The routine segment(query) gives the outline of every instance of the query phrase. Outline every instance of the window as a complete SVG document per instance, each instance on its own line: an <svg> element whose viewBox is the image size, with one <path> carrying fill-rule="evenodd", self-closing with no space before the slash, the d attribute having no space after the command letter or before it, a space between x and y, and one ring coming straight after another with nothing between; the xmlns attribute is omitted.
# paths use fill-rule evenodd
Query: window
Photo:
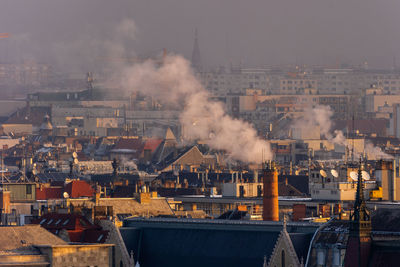
<svg viewBox="0 0 400 267"><path fill-rule="evenodd" d="M244 186L239 186L239 193L240 197L244 197Z"/></svg>
<svg viewBox="0 0 400 267"><path fill-rule="evenodd" d="M285 267L285 252L283 249L281 252L281 266L284 267Z"/></svg>
<svg viewBox="0 0 400 267"><path fill-rule="evenodd" d="M261 185L257 185L257 196L260 197L262 196L262 186Z"/></svg>
<svg viewBox="0 0 400 267"><path fill-rule="evenodd" d="M333 266L341 266L341 254L339 249L337 248L336 247L333 251Z"/></svg>
<svg viewBox="0 0 400 267"><path fill-rule="evenodd" d="M321 249L317 251L317 264L320 265L325 265L325 251Z"/></svg>
<svg viewBox="0 0 400 267"><path fill-rule="evenodd" d="M68 225L69 219L65 220L67 221L64 221L63 225L65 226L67 223Z"/></svg>
<svg viewBox="0 0 400 267"><path fill-rule="evenodd" d="M42 219L39 224L42 225L46 220L47 219Z"/></svg>
<svg viewBox="0 0 400 267"><path fill-rule="evenodd" d="M27 186L26 184L26 194L28 195L32 194L32 187L29 183Z"/></svg>

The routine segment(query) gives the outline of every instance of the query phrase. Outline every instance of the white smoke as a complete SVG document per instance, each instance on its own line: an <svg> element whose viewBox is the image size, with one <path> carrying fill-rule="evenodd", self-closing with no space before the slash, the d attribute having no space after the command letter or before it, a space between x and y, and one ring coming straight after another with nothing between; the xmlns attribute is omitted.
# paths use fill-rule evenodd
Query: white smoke
<svg viewBox="0 0 400 267"><path fill-rule="evenodd" d="M334 138L333 136L332 141L335 145L336 144L347 146L348 144L348 143L342 131L340 130L335 130L334 133Z"/></svg>
<svg viewBox="0 0 400 267"><path fill-rule="evenodd" d="M211 95L202 86L193 73L189 62L182 57L177 55L167 55L164 59L163 63L159 65L151 59L139 64L124 68L122 72L122 86L128 91L136 90L146 95L149 95L165 104L172 105L183 106L183 110L180 117L180 121L183 128L183 137L185 141L204 140L211 148L225 151L232 159L239 160L244 162L259 163L264 159L267 160L272 159L272 153L269 144L257 136L256 130L249 124L241 120L231 118L224 110L222 103L210 100Z"/></svg>
<svg viewBox="0 0 400 267"><path fill-rule="evenodd" d="M120 165L124 167L129 167L130 169L137 170L138 168L136 163L132 160L126 157L120 157Z"/></svg>
<svg viewBox="0 0 400 267"><path fill-rule="evenodd" d="M296 121L294 127L301 129L303 134L309 135L318 128L321 135L329 140L332 139L331 131L332 123L330 119L333 113L329 106L318 105L313 108L309 108L305 109L304 114L302 118Z"/></svg>
<svg viewBox="0 0 400 267"><path fill-rule="evenodd" d="M324 137L331 143L344 146L349 148L349 144L342 131L340 130L335 130L332 135L332 122L331 118L333 114L333 112L329 106L316 105L315 107L306 109L304 113L304 117L296 123L296 127L298 127L304 131L308 131L311 129L315 129L315 127L319 127L321 136ZM374 146L371 142L366 142L364 146L365 152L369 159L375 160L378 159L390 159L393 157L383 152L381 148ZM355 151L352 152L354 153L353 157L358 157L361 155Z"/></svg>
<svg viewBox="0 0 400 267"><path fill-rule="evenodd" d="M183 131L183 139L189 142L200 139L208 144L211 148L225 151L231 159L247 162L259 162L272 159L272 154L269 144L257 136L255 129L249 124L243 121L234 119L228 116L220 102L210 101L210 94L202 86L193 73L189 62L179 55L166 55L161 62L154 60L146 60L139 63L134 52L126 47L132 46L138 32L134 21L125 18L112 32L107 34L107 39L92 38L91 34L71 44L60 44L56 49L66 63L68 58L73 58L75 51L79 51L78 57L83 58L89 57L95 59L100 56L112 61L107 63L114 74L106 80L105 87L112 88L121 87L124 93L128 94L135 91L152 98L165 106L181 110L180 120ZM89 65L94 65L98 60L93 60ZM115 91L116 95L122 92ZM75 59L71 62L79 61Z"/></svg>
<svg viewBox="0 0 400 267"><path fill-rule="evenodd" d="M331 118L333 114L333 112L329 106L317 105L314 107L310 107L305 110L302 118L296 122L295 127L300 128L304 132L315 131L316 128L318 128L320 132L321 137L326 138L330 143L347 146L347 142L341 130L335 130L332 134L332 122Z"/></svg>
<svg viewBox="0 0 400 267"><path fill-rule="evenodd" d="M368 142L365 145L365 153L367 154L368 158L369 159L373 160L384 159L393 159L393 157L382 151L383 150L379 147L374 146L372 143Z"/></svg>

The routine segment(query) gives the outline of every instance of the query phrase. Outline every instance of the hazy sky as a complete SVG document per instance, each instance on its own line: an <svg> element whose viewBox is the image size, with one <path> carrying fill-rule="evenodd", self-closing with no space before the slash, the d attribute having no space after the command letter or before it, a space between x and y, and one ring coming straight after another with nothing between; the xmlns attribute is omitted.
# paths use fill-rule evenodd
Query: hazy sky
<svg viewBox="0 0 400 267"><path fill-rule="evenodd" d="M13 35L8 40L0 39L0 59L14 58L17 53L19 58L34 58L42 61L53 60L56 56L58 63L70 61L74 59L88 62L102 56L96 46L103 41L112 41L113 31L124 18L134 19L137 29L134 40L127 40L124 44L139 55L153 55L165 48L190 58L193 45L194 28L198 27L202 60L208 67L231 62L235 64L241 62L249 66L291 64L324 64L333 66L337 63L359 64L365 60L373 67L391 67L395 55L400 66L400 29L400 0L195 0L25 0L0 0L0 32L8 32Z"/></svg>

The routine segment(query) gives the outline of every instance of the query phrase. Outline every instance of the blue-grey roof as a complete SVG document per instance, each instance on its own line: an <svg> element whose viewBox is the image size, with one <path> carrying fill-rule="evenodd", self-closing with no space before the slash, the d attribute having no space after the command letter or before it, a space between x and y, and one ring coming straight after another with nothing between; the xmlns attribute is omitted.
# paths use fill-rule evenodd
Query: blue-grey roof
<svg viewBox="0 0 400 267"><path fill-rule="evenodd" d="M307 258L307 255L310 244L312 238L314 233L289 233L290 238L297 255L298 258L301 262L301 258L305 262Z"/></svg>
<svg viewBox="0 0 400 267"><path fill-rule="evenodd" d="M120 230L128 250L134 252L135 261L139 260L140 266L148 267L155 266L219 266L253 266L258 267L263 266L264 256L269 260L276 242L282 229L282 224L278 222L265 223L261 222L253 222L214 220L190 220L168 219L127 219ZM307 232L315 232L316 226L310 226ZM298 229L302 228L299 224Z"/></svg>

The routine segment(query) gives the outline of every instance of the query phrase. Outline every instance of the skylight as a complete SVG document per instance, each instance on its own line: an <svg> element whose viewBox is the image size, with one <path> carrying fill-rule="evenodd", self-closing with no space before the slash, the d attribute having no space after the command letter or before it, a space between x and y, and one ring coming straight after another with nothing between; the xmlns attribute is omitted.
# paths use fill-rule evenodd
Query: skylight
<svg viewBox="0 0 400 267"><path fill-rule="evenodd" d="M100 241L103 237L105 235L102 234L98 237L97 242L101 242Z"/></svg>

